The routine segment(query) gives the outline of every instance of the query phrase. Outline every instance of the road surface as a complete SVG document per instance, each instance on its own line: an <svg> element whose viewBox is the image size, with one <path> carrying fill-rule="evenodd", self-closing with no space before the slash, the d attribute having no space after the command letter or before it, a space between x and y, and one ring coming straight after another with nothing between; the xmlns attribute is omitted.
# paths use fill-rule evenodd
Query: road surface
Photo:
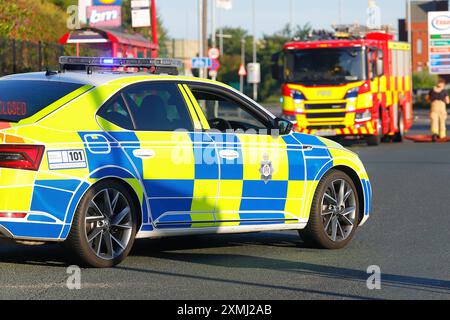
<svg viewBox="0 0 450 320"><path fill-rule="evenodd" d="M418 144L407 142L403 144L385 144L379 147L355 145L350 148L361 156L371 177L374 191L374 205L371 219L361 228L348 248L338 251L321 251L306 247L295 232L193 237L138 241L129 258L117 268L104 270L85 269L81 271L82 290L68 290L66 286L67 274L64 253L58 245L29 247L0 242L0 298L5 299L142 299L396 299L400 298L411 299L450 299L450 144ZM381 290L369 290L366 284L368 267L374 265L381 269ZM413 133L426 133L428 121L425 113L419 113Z"/></svg>

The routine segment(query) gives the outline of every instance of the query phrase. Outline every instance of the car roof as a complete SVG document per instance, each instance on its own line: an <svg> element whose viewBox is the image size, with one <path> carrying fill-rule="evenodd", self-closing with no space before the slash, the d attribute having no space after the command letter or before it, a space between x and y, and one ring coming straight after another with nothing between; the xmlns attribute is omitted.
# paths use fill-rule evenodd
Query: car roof
<svg viewBox="0 0 450 320"><path fill-rule="evenodd" d="M70 71L60 72L49 75L45 72L36 72L8 75L0 78L0 80L24 80L49 81L75 83L83 85L99 86L107 84L114 81L117 85L122 82L119 80L132 80L133 77L139 78L141 82L143 77L150 81L164 80L183 81L188 81L213 84L230 89L234 89L233 88L223 83L207 79L185 76L155 75L144 72L124 72L102 71L98 70L88 75L86 71Z"/></svg>
<svg viewBox="0 0 450 320"><path fill-rule="evenodd" d="M235 89L223 83L207 79L194 77L161 75L154 75L144 72L123 72L101 71L98 70L89 75L86 71L70 71L60 72L49 75L45 72L36 72L17 74L5 76L0 78L0 81L5 80L22 80L45 81L63 82L80 84L81 85L89 85L97 87L113 82L116 84L120 84L120 80L129 80L136 76L136 81L142 81L143 77L149 81L166 80L181 81L202 83L209 84L213 84L233 91L245 99L250 101L255 102L245 95L240 93ZM256 103L256 106L273 119L276 118L271 112Z"/></svg>
<svg viewBox="0 0 450 320"><path fill-rule="evenodd" d="M85 85L100 86L115 80L139 76L148 76L150 80L152 78L156 79L161 76L157 76L142 72L137 73L115 72L104 72L98 71L88 75L86 71L68 71L59 73L49 75L45 72L38 72L26 73L10 75L0 78L0 80L22 80L47 81L64 82L81 84ZM175 80L178 77L174 77Z"/></svg>

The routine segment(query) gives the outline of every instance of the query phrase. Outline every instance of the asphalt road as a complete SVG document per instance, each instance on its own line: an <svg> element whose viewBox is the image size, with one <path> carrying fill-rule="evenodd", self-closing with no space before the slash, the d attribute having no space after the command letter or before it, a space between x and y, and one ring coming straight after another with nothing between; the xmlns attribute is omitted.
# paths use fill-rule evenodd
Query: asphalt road
<svg viewBox="0 0 450 320"><path fill-rule="evenodd" d="M385 144L380 147L370 148L363 145L355 145L350 148L360 154L372 179L374 191L374 206L372 216L368 223L360 229L349 247L339 251L324 251L307 248L295 232L196 237L138 241L130 257L117 268L105 270L82 270L82 290L70 290L66 288L67 273L64 253L58 245L30 247L0 243L0 298L7 299L133 299L373 299L450 299L450 144L417 144L407 142L403 144ZM369 290L366 284L367 268L374 264L381 268L381 290ZM428 123L423 112L417 120L413 133L426 131Z"/></svg>

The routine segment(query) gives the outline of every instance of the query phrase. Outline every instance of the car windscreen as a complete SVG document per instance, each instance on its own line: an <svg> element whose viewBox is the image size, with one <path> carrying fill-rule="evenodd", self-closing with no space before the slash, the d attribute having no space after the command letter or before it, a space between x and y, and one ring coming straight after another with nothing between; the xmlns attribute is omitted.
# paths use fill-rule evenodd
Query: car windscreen
<svg viewBox="0 0 450 320"><path fill-rule="evenodd" d="M41 110L82 86L81 84L40 80L6 80L0 80L0 121L11 122L18 122L35 114Z"/></svg>
<svg viewBox="0 0 450 320"><path fill-rule="evenodd" d="M293 50L286 51L285 77L287 82L308 85L325 85L342 84L359 81L366 80L367 76L366 68L366 63L364 58L365 54L362 48L321 48L317 49Z"/></svg>

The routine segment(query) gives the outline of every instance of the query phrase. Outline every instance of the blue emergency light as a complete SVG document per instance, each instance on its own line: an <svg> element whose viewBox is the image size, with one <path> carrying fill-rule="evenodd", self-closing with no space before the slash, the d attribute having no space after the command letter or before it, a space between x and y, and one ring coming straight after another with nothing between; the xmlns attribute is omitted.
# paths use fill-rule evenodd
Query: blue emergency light
<svg viewBox="0 0 450 320"><path fill-rule="evenodd" d="M59 58L59 62L61 71L72 70L87 70L88 74L92 73L93 68L128 68L147 69L154 74L159 74L178 75L178 69L182 68L183 64L181 60L164 58L122 58L100 57L79 57L63 56Z"/></svg>

